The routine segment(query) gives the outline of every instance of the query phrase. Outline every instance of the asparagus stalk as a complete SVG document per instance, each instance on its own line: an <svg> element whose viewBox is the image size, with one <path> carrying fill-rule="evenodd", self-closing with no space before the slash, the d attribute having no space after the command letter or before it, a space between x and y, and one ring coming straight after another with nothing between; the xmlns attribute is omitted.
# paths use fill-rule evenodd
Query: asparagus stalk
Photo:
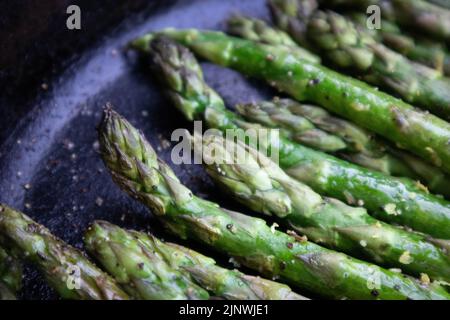
<svg viewBox="0 0 450 320"><path fill-rule="evenodd" d="M446 252L445 245L450 245L450 241L446 241L442 246L433 244L422 235L406 231L381 222L370 216L364 208L351 207L333 198L324 198L305 185L290 177L276 164L255 149L241 142L235 143L216 135L212 135L195 143L197 153L201 154L208 173L217 183L241 203L255 211L278 217L289 226L312 241L333 249L388 267L399 268L414 276L418 276L426 271L431 278L450 282L450 255Z"/></svg>
<svg viewBox="0 0 450 320"><path fill-rule="evenodd" d="M184 239L189 238L197 240L233 257L238 262L271 277L281 279L326 297L333 298L368 299L449 299L450 295L446 290L435 283L424 285L413 279L324 248L307 241L297 242L294 237L270 228L263 220L222 209L215 203L198 198L179 181L168 165L161 161L143 135L124 119L110 109L106 109L104 117L99 127L99 138L103 160L110 171L115 182L128 193L152 209L170 231Z"/></svg>
<svg viewBox="0 0 450 320"><path fill-rule="evenodd" d="M364 32L370 32L373 37L384 44L388 47L398 52L412 60L428 66L444 74L449 75L450 73L450 67L445 61L449 59L450 54L443 44L420 36L415 35L413 36L400 29L398 25L387 20L382 20L382 28L378 30L377 29L369 30L366 25L367 18L365 14L356 12L352 12L349 16Z"/></svg>
<svg viewBox="0 0 450 320"><path fill-rule="evenodd" d="M316 55L303 48L298 46L294 40L284 31L273 28L262 20L252 18L248 18L240 16L234 16L227 20L227 31L231 34L250 40L263 43L285 47L294 55L298 56L299 58L307 60L313 63L321 63L320 58Z"/></svg>
<svg viewBox="0 0 450 320"><path fill-rule="evenodd" d="M285 49L227 36L220 32L191 30L179 30L169 29L160 33L174 39L191 48L201 56L213 62L239 70L248 75L264 79L277 88L290 94L299 101L307 100L320 105L358 124L379 134L431 162L450 174L450 124L437 117L415 109L410 105L381 92L356 80L339 74L319 65L295 58ZM149 42L155 35L150 33L134 42L134 46L147 52L149 48Z"/></svg>
<svg viewBox="0 0 450 320"><path fill-rule="evenodd" d="M117 269L116 262L126 261L126 269L132 268L136 270L136 265L148 259L144 253L148 254L151 258L150 268L155 269L151 273L160 274L169 266L179 274L174 281L164 275L160 277L161 283L156 288L155 294L161 298L173 298L175 293L180 292L179 298L183 298L195 296L205 298L205 293L198 289L187 291L186 288L194 289L197 285L189 284L191 280L187 280L186 274L193 278L196 283L214 294L215 296L231 300L269 300L302 300L307 299L294 293L285 285L257 277L248 276L236 270L230 270L219 267L214 260L187 248L171 243L166 243L151 235L135 231L126 231L105 221L96 221L87 233L86 242L90 251L101 260L107 269L125 279L125 283L130 283L128 272L124 273ZM142 290L142 285L131 286L131 291ZM133 255L133 264L129 264L124 257ZM177 283L180 278L183 285L181 290ZM145 288L149 285L139 280ZM132 246L141 249L136 251ZM112 260L107 256L113 255Z"/></svg>
<svg viewBox="0 0 450 320"><path fill-rule="evenodd" d="M450 197L450 192L447 188L450 184L450 179L437 168L410 154L394 147L365 130L350 122L330 114L322 108L313 105L301 104L293 100L275 98L275 100L256 103L242 104L236 106L237 111L248 121L257 123L270 128L281 128L284 134L290 139L319 150L333 153L339 157L359 165L391 175L401 177L406 177L423 182L433 192ZM337 143L322 145L323 135L334 137L345 146ZM327 138L325 142L334 140ZM314 132L323 132L318 135Z"/></svg>
<svg viewBox="0 0 450 320"><path fill-rule="evenodd" d="M121 290L113 279L95 266L78 250L66 244L51 234L49 230L38 224L26 215L4 205L0 203L0 232L4 241L2 245L10 247L15 252L19 252L23 258L37 266L41 271L50 285L60 294L62 298L69 299L121 300L128 299L128 295Z"/></svg>
<svg viewBox="0 0 450 320"><path fill-rule="evenodd" d="M444 7L433 4L424 0L321 0L320 4L326 6L344 7L366 10L371 5L379 5L382 9L382 13L383 17L395 22L401 26L415 31L420 30L421 33L425 33L430 37L444 41L449 42L450 38L450 11ZM287 0L277 0L282 2ZM296 0L301 2L304 0Z"/></svg>
<svg viewBox="0 0 450 320"><path fill-rule="evenodd" d="M209 293L193 282L189 276L171 267L164 258L159 255L155 247L151 242L151 238L141 234L127 231L103 221L95 221L85 234L85 244L87 249L119 283L134 299L151 300L186 300L209 299Z"/></svg>
<svg viewBox="0 0 450 320"><path fill-rule="evenodd" d="M17 292L20 290L22 281L22 264L4 249L0 247L0 300L15 300Z"/></svg>
<svg viewBox="0 0 450 320"><path fill-rule="evenodd" d="M375 217L388 222L400 224L431 235L437 238L450 239L450 204L445 201L426 192L423 187L408 179L394 179L377 172L368 170L303 146L281 136L279 143L280 166L290 175L296 179L310 186L319 193L343 200L352 205L362 201ZM152 59L152 64L155 75L159 75L175 105L189 120L198 119L203 119L209 127L225 131L229 129L260 129L260 125L248 123L234 113L227 110L221 97L205 83L200 67L192 54L185 48L167 39L155 39L150 48L144 38L138 42L146 51L150 51ZM272 146L269 142L268 149Z"/></svg>
<svg viewBox="0 0 450 320"><path fill-rule="evenodd" d="M450 43L450 10L438 6L427 2L423 0L390 0L395 11L395 21L396 21L406 27L416 30L418 29L426 33L430 36Z"/></svg>
<svg viewBox="0 0 450 320"><path fill-rule="evenodd" d="M288 33L297 43L306 48L310 49L311 46L306 36L306 23L310 15L317 10L318 6L317 0L305 0L301 1L295 0L272 0L274 1L267 1L270 8L276 25L282 30Z"/></svg>
<svg viewBox="0 0 450 320"><path fill-rule="evenodd" d="M446 119L450 119L450 79L444 77L437 71L411 61L405 57L378 42L368 33L358 29L348 18L331 11L317 11L310 19L306 32L316 48L323 53L332 64L339 68L362 77L366 82L383 88L401 97L406 101L426 109Z"/></svg>

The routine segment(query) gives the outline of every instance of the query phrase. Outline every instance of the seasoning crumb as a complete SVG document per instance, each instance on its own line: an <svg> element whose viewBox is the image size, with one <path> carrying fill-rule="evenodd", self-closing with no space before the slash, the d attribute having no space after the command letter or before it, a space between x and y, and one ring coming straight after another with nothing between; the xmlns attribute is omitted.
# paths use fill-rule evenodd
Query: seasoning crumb
<svg viewBox="0 0 450 320"><path fill-rule="evenodd" d="M275 58L274 55L270 54L269 53L266 57L267 60L270 61L274 61Z"/></svg>
<svg viewBox="0 0 450 320"><path fill-rule="evenodd" d="M23 186L25 190L30 190L31 188L31 184L29 183L27 183Z"/></svg>
<svg viewBox="0 0 450 320"><path fill-rule="evenodd" d="M48 84L46 83L42 83L41 86L42 89L44 90L48 90Z"/></svg>
<svg viewBox="0 0 450 320"><path fill-rule="evenodd" d="M148 117L149 114L147 110L142 110L141 113L142 117Z"/></svg>
<svg viewBox="0 0 450 320"><path fill-rule="evenodd" d="M397 273L402 273L402 270L398 268L390 268L389 271Z"/></svg>
<svg viewBox="0 0 450 320"><path fill-rule="evenodd" d="M69 150L73 150L75 146L75 144L71 141L67 139L66 138L63 142L63 145L65 149Z"/></svg>
<svg viewBox="0 0 450 320"><path fill-rule="evenodd" d="M396 204L392 203L387 203L389 204L386 204L383 208L386 213L390 215L397 215L399 214L397 210L396 209Z"/></svg>
<svg viewBox="0 0 450 320"><path fill-rule="evenodd" d="M97 139L93 144L93 146L92 144L94 150L97 151L99 150L100 146L99 142Z"/></svg>
<svg viewBox="0 0 450 320"><path fill-rule="evenodd" d="M31 208L31 204L27 202L26 204L25 202L25 208L30 209Z"/></svg>
<svg viewBox="0 0 450 320"><path fill-rule="evenodd" d="M425 285L431 284L429 283L431 282L429 276L425 273L421 273L420 276L420 282Z"/></svg>
<svg viewBox="0 0 450 320"><path fill-rule="evenodd" d="M95 201L96 205L100 207L102 206L104 201L101 197L97 197Z"/></svg>
<svg viewBox="0 0 450 320"><path fill-rule="evenodd" d="M274 234L276 230L277 226L278 227L280 226L276 223L273 223L271 227L270 227L272 234Z"/></svg>
<svg viewBox="0 0 450 320"><path fill-rule="evenodd" d="M367 246L367 242L365 240L361 240L360 243L360 244L362 247L366 247Z"/></svg>
<svg viewBox="0 0 450 320"><path fill-rule="evenodd" d="M413 262L413 258L411 256L409 251L404 251L400 257L399 258L399 262L403 264L409 264Z"/></svg>

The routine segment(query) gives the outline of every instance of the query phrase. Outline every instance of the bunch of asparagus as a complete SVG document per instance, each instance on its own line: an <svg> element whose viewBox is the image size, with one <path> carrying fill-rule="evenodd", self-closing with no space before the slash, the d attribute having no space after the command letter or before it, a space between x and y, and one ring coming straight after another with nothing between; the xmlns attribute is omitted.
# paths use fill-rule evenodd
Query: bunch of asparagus
<svg viewBox="0 0 450 320"><path fill-rule="evenodd" d="M388 222L408 226L416 230L430 234L438 238L450 239L450 204L443 200L426 192L413 181L406 179L393 179L382 174L359 167L325 154L303 146L283 136L279 140L280 166L296 179L308 185L318 192L347 202L352 205L363 203L375 217ZM169 94L177 108L189 119L203 119L209 127L219 129L225 133L226 129L243 130L250 128L261 129L261 125L247 122L236 114L227 110L223 101L217 93L205 83L200 67L195 59L187 49L165 38L157 38L151 44L146 42L146 52L150 52L153 70L167 87ZM272 148L268 145L258 147ZM139 44L143 46L144 42L140 40Z"/></svg>
<svg viewBox="0 0 450 320"><path fill-rule="evenodd" d="M108 108L99 129L99 138L103 160L111 172L114 181L133 197L149 207L161 220L169 231L183 238L192 238L227 254L240 263L273 278L280 278L292 284L323 296L332 298L369 299L449 299L450 294L436 283L426 283L405 276L324 248L303 239L280 232L267 226L264 221L220 208L217 204L201 199L193 195L191 191L179 181L171 169L161 161L143 135L122 117Z"/></svg>
<svg viewBox="0 0 450 320"><path fill-rule="evenodd" d="M114 279L99 269L78 250L68 245L50 233L50 231L27 216L3 204L0 204L0 232L2 245L13 253L37 266L43 274L50 285L65 299L94 299L121 300L128 299L128 295L119 287ZM12 272L20 272L17 267L13 267ZM17 279L15 282L13 288L17 286ZM14 277L18 277L17 273Z"/></svg>
<svg viewBox="0 0 450 320"><path fill-rule="evenodd" d="M369 83L380 87L399 96L408 102L428 110L447 119L450 117L450 79L442 76L440 72L411 61L404 56L390 49L377 40L370 32L366 32L366 28L357 28L351 20L335 12L318 10L311 12L306 18L303 14L300 19L306 26L301 30L295 30L289 29L292 34L303 32L302 37L307 39L311 47L322 54L331 65L357 76ZM282 5L286 2L293 3L289 0L271 0L271 5L275 18L284 15L290 18L290 12ZM306 0L297 0L297 10L302 10L302 4ZM386 30L386 25L382 25L382 30ZM282 23L277 24L282 27Z"/></svg>
<svg viewBox="0 0 450 320"><path fill-rule="evenodd" d="M304 300L305 298L291 291L288 286L260 278L246 275L236 270L229 270L218 266L214 260L187 248L171 243L165 243L153 236L145 233L125 230L104 221L96 221L87 232L85 239L86 247L132 296L139 299L207 299L210 292L218 297L230 300L273 300Z"/></svg>
<svg viewBox="0 0 450 320"><path fill-rule="evenodd" d="M271 279L266 279L221 267L212 259L183 246L162 241L150 234L121 228L105 221L94 221L84 236L85 248L103 268L104 272L79 250L65 243L29 217L0 203L0 299L15 299L21 286L22 260L32 263L41 271L50 285L65 299L238 299L307 299L291 290L285 283L321 297L339 299L450 299L450 203L428 191L450 197L450 124L442 119L413 107L409 102L445 118L450 118L450 80L444 76L450 63L447 46L450 35L450 13L447 3L441 0L331 0L268 0L277 29L261 20L236 16L228 20L228 32L241 38L231 37L219 32L169 29L145 35L133 41L132 46L150 57L150 66L174 104L188 120L201 119L216 132L203 138L188 136L211 178L234 199L255 212L274 217L287 231L279 231L277 222L269 227L264 220L228 210L194 195L159 157L142 134L108 105L98 129L101 155L114 180L124 191L150 208L169 232L182 238L195 240L231 258L236 267L243 265ZM295 99L279 98L269 101L237 104L234 112L227 109L220 95L206 84L199 64L189 49L206 59L261 79ZM319 9L323 6L365 9L370 3L382 7L385 28L377 31L364 29L364 16L357 12L346 12L347 16ZM324 67L321 61L399 96L402 101L361 82ZM421 27L434 40L419 38L411 29ZM265 156L279 151L279 165ZM269 132L269 139L259 140L258 130ZM226 130L232 130L237 140L224 138Z"/></svg>
<svg viewBox="0 0 450 320"><path fill-rule="evenodd" d="M236 270L229 270L216 265L214 260L184 247L169 243L165 243L153 236L140 232L125 230L104 221L95 221L87 231L85 237L86 248L104 267L112 277L98 269L80 252L54 236L46 229L27 216L4 205L0 205L0 227L3 244L7 245L10 252L0 247L0 300L14 299L21 286L22 270L19 260L24 259L36 265L44 274L48 282L63 299L92 299L121 300L130 298L147 300L164 299L208 299L211 293L218 297L226 299L302 300L307 299L291 291L288 286L258 277L246 275Z"/></svg>
<svg viewBox="0 0 450 320"><path fill-rule="evenodd" d="M450 6L447 0L319 0L320 4L326 6L343 7L366 10L370 5L377 5L381 7L383 16L390 20L395 22L408 29L417 30L424 32L429 36L448 43L450 39ZM292 0L272 0L270 1L288 2L292 2Z"/></svg>

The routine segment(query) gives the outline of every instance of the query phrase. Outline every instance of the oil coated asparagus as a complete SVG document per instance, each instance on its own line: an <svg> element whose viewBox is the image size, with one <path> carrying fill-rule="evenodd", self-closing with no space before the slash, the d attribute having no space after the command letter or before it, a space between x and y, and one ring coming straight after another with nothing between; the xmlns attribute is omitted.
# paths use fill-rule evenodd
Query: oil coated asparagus
<svg viewBox="0 0 450 320"><path fill-rule="evenodd" d="M17 293L21 287L22 279L22 264L4 249L0 247L0 300L15 300Z"/></svg>
<svg viewBox="0 0 450 320"><path fill-rule="evenodd" d="M316 49L322 53L332 65L359 76L369 83L382 88L399 96L408 102L428 110L446 119L450 119L450 79L443 76L437 71L420 64L415 63L398 53L378 42L369 33L357 28L350 19L331 11L318 11L310 17L306 30L307 35Z"/></svg>
<svg viewBox="0 0 450 320"><path fill-rule="evenodd" d="M22 258L36 265L44 275L49 284L58 292L61 297L66 299L97 300L123 300L128 299L128 295L119 288L113 278L100 270L92 263L78 250L66 244L51 234L49 230L40 225L27 216L3 204L0 204L0 232L2 236L3 246L21 254Z"/></svg>
<svg viewBox="0 0 450 320"><path fill-rule="evenodd" d="M292 140L322 151L335 154L339 157L367 168L379 171L389 175L401 177L406 177L422 182L433 192L450 198L450 191L448 187L450 183L450 178L437 168L417 157L393 146L383 140L379 139L369 132L348 121L330 114L324 109L314 105L302 104L290 99L282 99L276 98L272 101L267 101L237 105L236 109L247 121L254 122L270 128L281 128L285 136Z"/></svg>
<svg viewBox="0 0 450 320"><path fill-rule="evenodd" d="M249 18L241 16L234 16L227 20L227 29L228 33L250 40L272 45L283 46L290 50L292 54L314 63L321 63L320 57L297 45L297 44L286 32L270 27L265 21L253 18Z"/></svg>
<svg viewBox="0 0 450 320"><path fill-rule="evenodd" d="M368 170L341 160L334 157L305 147L282 136L279 141L280 166L296 179L308 185L318 192L354 205L363 200L365 206L375 217L388 222L407 226L439 238L450 239L450 204L443 200L428 193L419 185L409 179L394 179L377 172ZM248 123L231 111L226 110L225 105L220 96L205 83L200 66L193 55L184 47L175 43L168 39L160 38L152 42L151 47L145 46L146 52L150 50L152 58L152 65L155 75L159 76L174 104L189 120L198 119L204 120L209 127L225 131L229 129L235 130L239 128L243 130L251 128L260 129L260 125Z"/></svg>
<svg viewBox="0 0 450 320"><path fill-rule="evenodd" d="M149 300L189 300L208 299L209 295L207 291L193 282L189 276L171 267L164 258L159 255L150 239L143 234L129 232L118 227L103 221L96 221L89 228L85 235L85 244L87 249L119 283L134 299Z"/></svg>
<svg viewBox="0 0 450 320"><path fill-rule="evenodd" d="M201 155L208 173L216 182L241 203L255 211L278 217L289 226L312 241L359 258L392 268L398 268L414 276L418 276L422 273L427 273L432 279L450 282L450 255L446 249L450 244L450 240L440 245L434 244L422 235L406 231L382 222L370 216L364 208L351 207L333 198L324 198L305 185L288 176L278 165L255 149L241 142L236 143L225 139L218 135L212 135L207 138L198 138L194 145L197 153Z"/></svg>
<svg viewBox="0 0 450 320"><path fill-rule="evenodd" d="M303 29L289 30L293 37L298 38L294 33L304 32L303 37L310 40L310 45L317 51L322 52L333 65L363 78L366 82L383 88L400 96L406 101L431 111L449 120L450 114L450 79L441 76L439 72L413 62L376 41L371 33L362 28L358 30L354 24L347 18L331 11L316 11L308 13L307 17L302 17L302 24L306 25ZM275 20L282 14L289 18L290 13L282 4L290 0L273 0L272 4ZM299 7L305 0L297 0ZM382 30L388 28L383 24Z"/></svg>
<svg viewBox="0 0 450 320"><path fill-rule="evenodd" d="M449 42L450 38L450 10L445 8L423 0L321 0L320 4L324 6L334 6L336 7L343 6L351 8L366 10L371 5L376 5L380 6L383 17L395 22L401 26L415 31L419 30L429 36L438 40ZM275 0L283 2L287 0ZM305 0L296 0L301 2Z"/></svg>
<svg viewBox="0 0 450 320"><path fill-rule="evenodd" d="M133 252L135 264L127 264L127 268L131 267L135 269L139 261L147 260L143 252L149 253L151 257L159 262L153 266L155 272L160 273L156 266L165 263L175 270L179 270L191 276L197 284L211 292L217 297L232 300L302 300L307 299L292 292L288 286L257 277L246 275L236 270L229 270L218 266L214 260L185 247L170 243L164 242L153 236L142 232L124 230L105 221L97 221L87 233L86 242L97 257L101 256L101 259L107 267L117 273L117 268L114 263L117 258L107 259L107 253L113 251L121 262L124 256L128 256L130 246L142 247L142 251ZM169 288L168 295L156 293L166 299L174 295L170 292L177 292L178 288ZM162 281L170 281L160 285L171 286L170 280L163 276ZM130 279L127 274L122 274L120 278L125 278L127 283ZM123 248L125 252L119 253L118 248ZM187 281L184 276L183 282ZM187 293L183 292L182 297Z"/></svg>
<svg viewBox="0 0 450 320"><path fill-rule="evenodd" d="M220 32L194 30L178 30L171 29L159 32L189 47L199 55L211 61L237 70L247 75L264 79L280 90L290 94L297 100L314 102L346 118L391 140L398 145L415 153L450 174L450 123L427 113L416 110L412 106L379 91L357 80L339 74L319 65L298 59L282 48L266 45L228 36ZM145 52L149 50L150 41L154 38L156 34L148 34L134 41L133 46Z"/></svg>
<svg viewBox="0 0 450 320"><path fill-rule="evenodd" d="M271 277L278 277L290 283L329 298L369 299L449 299L450 295L444 288L434 283L424 285L413 279L349 257L341 253L335 252L306 241L296 241L294 237L268 227L263 220L222 209L215 203L198 198L179 181L169 166L160 160L143 135L118 114L108 108L99 127L100 150L104 161L111 173L114 181L129 194L151 208L169 230L182 238L192 238L227 254L240 263Z"/></svg>
<svg viewBox="0 0 450 320"><path fill-rule="evenodd" d="M413 35L406 32L393 22L386 20L382 20L381 29L367 29L367 17L365 14L357 12L353 12L348 15L357 26L361 28L365 32L369 32L373 37L382 42L387 46L412 60L431 67L448 76L450 75L450 54L445 45L434 40L415 34Z"/></svg>

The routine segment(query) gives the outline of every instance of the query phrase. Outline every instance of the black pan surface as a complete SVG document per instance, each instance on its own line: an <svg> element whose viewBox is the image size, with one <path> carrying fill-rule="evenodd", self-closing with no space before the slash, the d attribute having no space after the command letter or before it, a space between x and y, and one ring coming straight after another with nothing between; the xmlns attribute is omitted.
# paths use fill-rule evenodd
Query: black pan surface
<svg viewBox="0 0 450 320"><path fill-rule="evenodd" d="M49 228L58 236L78 248L82 248L82 235L89 223L96 219L104 219L128 228L150 230L167 239L148 210L119 190L106 171L97 151L98 146L96 128L106 102L110 102L137 127L143 130L149 140L157 149L160 155L170 164L170 149L166 142L171 140L171 132L177 128L193 128L192 124L185 121L164 96L144 65L139 62L135 54L124 49L126 42L147 31L170 27L188 27L222 29L225 17L237 12L268 19L268 13L263 0L207 0L187 1L160 1L159 5L150 9L131 14L123 21L102 36L101 40L77 53L77 58L67 62L64 72L45 82L44 90L29 90L37 93L26 99L18 99L16 105L1 105L0 188L0 201L23 211ZM270 97L273 93L263 85L246 79L234 72L203 62L206 78L209 84L219 92L230 106L238 102L246 102ZM231 209L242 209L227 198L222 196L207 177L201 166L190 165L172 166L180 179L202 197L214 200ZM57 295L48 287L34 268L28 266L21 295L22 299L56 299ZM6 107L24 111L20 121L5 121ZM212 254L204 248L188 243L205 253Z"/></svg>

